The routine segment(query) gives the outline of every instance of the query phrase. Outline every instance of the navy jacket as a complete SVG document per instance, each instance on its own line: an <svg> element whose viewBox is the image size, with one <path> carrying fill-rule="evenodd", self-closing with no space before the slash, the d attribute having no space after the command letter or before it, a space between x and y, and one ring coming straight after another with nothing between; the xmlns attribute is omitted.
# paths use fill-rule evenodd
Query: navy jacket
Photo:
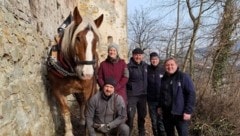
<svg viewBox="0 0 240 136"><path fill-rule="evenodd" d="M136 64L133 59L134 58L131 58L129 64L128 62L129 77L127 85L127 96L133 96L146 95L147 93L147 66L148 66L143 60L140 64Z"/></svg>
<svg viewBox="0 0 240 136"><path fill-rule="evenodd" d="M170 108L170 112L174 115L183 115L183 113L185 113L192 114L195 106L196 96L194 86L192 81L189 75L186 74L177 70L174 74L169 76L169 75L165 73L162 79L161 86L160 105L163 111ZM170 102L170 107L168 106L169 104ZM170 91L171 93L168 92Z"/></svg>
<svg viewBox="0 0 240 136"><path fill-rule="evenodd" d="M160 98L160 94L161 80L163 76L165 71L164 68L159 65L156 66L150 65L148 67L148 77L147 94L147 100L150 102L158 102Z"/></svg>

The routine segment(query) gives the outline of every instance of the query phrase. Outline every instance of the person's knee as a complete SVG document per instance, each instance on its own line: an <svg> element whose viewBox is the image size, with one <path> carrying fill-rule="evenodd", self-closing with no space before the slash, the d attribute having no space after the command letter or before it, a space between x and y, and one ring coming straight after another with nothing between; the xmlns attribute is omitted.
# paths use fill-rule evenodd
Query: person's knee
<svg viewBox="0 0 240 136"><path fill-rule="evenodd" d="M133 106L131 107L129 107L127 113L128 111L128 118L134 118L134 116L136 112L136 108Z"/></svg>
<svg viewBox="0 0 240 136"><path fill-rule="evenodd" d="M122 136L128 136L129 134L129 126L125 124L121 124L118 129L119 131L119 135Z"/></svg>

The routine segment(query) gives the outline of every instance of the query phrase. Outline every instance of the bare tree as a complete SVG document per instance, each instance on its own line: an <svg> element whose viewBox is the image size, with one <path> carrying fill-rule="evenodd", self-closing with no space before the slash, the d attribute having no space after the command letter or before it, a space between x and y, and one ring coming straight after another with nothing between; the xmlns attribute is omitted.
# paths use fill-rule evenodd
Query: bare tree
<svg viewBox="0 0 240 136"><path fill-rule="evenodd" d="M181 1L179 6L179 0L160 0L156 3L157 0L151 0L159 14L159 18L162 18L161 23L162 23L160 44L164 45L165 48L158 48L162 53L166 53L167 56L171 55L172 53L178 57L180 68L184 60L184 69L190 72L194 81L197 92L197 99L195 115L192 125L191 131L191 135L240 135L240 121L236 120L240 115L238 114L240 109L240 95L239 91L240 75L240 19L240 0L187 0ZM179 22L177 21L179 16L180 14ZM175 48L177 51L175 54ZM180 5L180 10L178 11Z"/></svg>
<svg viewBox="0 0 240 136"><path fill-rule="evenodd" d="M180 0L178 0L178 2L177 6L178 4L177 9L177 16L176 27L175 40L174 54L175 56L177 52L177 48L178 44L177 46L178 40L177 42L178 38L178 34L179 26L180 19L179 21L180 15Z"/></svg>
<svg viewBox="0 0 240 136"><path fill-rule="evenodd" d="M216 2L214 1L205 8L203 8L204 6L208 1L204 0L197 0L190 3L190 0L186 0L187 7L188 9L189 15L193 23L193 28L192 35L190 40L190 44L185 57L183 67L183 71L186 71L187 65L189 61L189 63L190 75L193 76L194 68L194 51L196 38L199 27L200 26L201 18L203 14L214 6ZM195 18L193 9L195 9L198 8L198 14Z"/></svg>
<svg viewBox="0 0 240 136"><path fill-rule="evenodd" d="M128 23L128 28L129 30L128 35L130 46L139 47L140 48L144 50L145 50L149 49L155 45L158 40L159 42L159 20L152 17L151 14L151 10L147 9L142 9L142 8L139 10L135 10L134 14L129 16ZM130 47L131 50L132 47Z"/></svg>
<svg viewBox="0 0 240 136"><path fill-rule="evenodd" d="M216 51L213 58L213 63L212 72L214 73L212 77L212 82L213 88L216 92L222 84L223 74L225 70L229 57L232 48L235 44L236 41L232 40L232 35L236 27L235 27L239 20L239 16L238 16L240 11L236 6L236 0L227 0L223 3L224 9L224 10L221 21L218 28L219 28L219 40L218 47L217 45ZM237 14L237 19L236 16L236 12Z"/></svg>

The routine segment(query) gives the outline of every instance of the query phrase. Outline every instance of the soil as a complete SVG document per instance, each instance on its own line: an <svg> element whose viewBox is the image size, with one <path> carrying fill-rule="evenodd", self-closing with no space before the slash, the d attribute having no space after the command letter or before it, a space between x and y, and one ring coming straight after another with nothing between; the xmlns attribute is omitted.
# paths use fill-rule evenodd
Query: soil
<svg viewBox="0 0 240 136"><path fill-rule="evenodd" d="M145 120L145 126L146 132L146 136L153 136L151 122L151 120L148 113L147 116ZM133 136L138 136L137 121L137 117L135 117L134 123Z"/></svg>

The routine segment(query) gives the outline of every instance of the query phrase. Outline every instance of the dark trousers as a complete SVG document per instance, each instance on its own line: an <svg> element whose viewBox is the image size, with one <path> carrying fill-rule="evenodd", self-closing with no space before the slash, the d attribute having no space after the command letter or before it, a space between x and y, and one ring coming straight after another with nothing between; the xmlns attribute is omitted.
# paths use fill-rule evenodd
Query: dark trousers
<svg viewBox="0 0 240 136"><path fill-rule="evenodd" d="M154 136L166 136L166 135L163 122L162 120L162 116L160 116L157 112L157 110L159 102L151 102L149 101L148 103L149 113L151 120L152 125L152 129Z"/></svg>
<svg viewBox="0 0 240 136"><path fill-rule="evenodd" d="M169 112L163 112L163 121L166 133L167 133L167 136L175 136L175 131L174 127L176 127L177 131L179 136L188 136L188 131L189 121L187 121L183 120L183 116L181 115L173 115Z"/></svg>
<svg viewBox="0 0 240 136"><path fill-rule="evenodd" d="M133 129L133 124L136 111L137 110L138 117L137 121L138 123L138 127L139 135L140 135L144 136L145 134L145 118L147 113L146 104L147 100L147 96L145 95L142 95L138 96L134 96L128 97L128 102L127 111L128 117L127 124L129 125L130 131L131 133Z"/></svg>

